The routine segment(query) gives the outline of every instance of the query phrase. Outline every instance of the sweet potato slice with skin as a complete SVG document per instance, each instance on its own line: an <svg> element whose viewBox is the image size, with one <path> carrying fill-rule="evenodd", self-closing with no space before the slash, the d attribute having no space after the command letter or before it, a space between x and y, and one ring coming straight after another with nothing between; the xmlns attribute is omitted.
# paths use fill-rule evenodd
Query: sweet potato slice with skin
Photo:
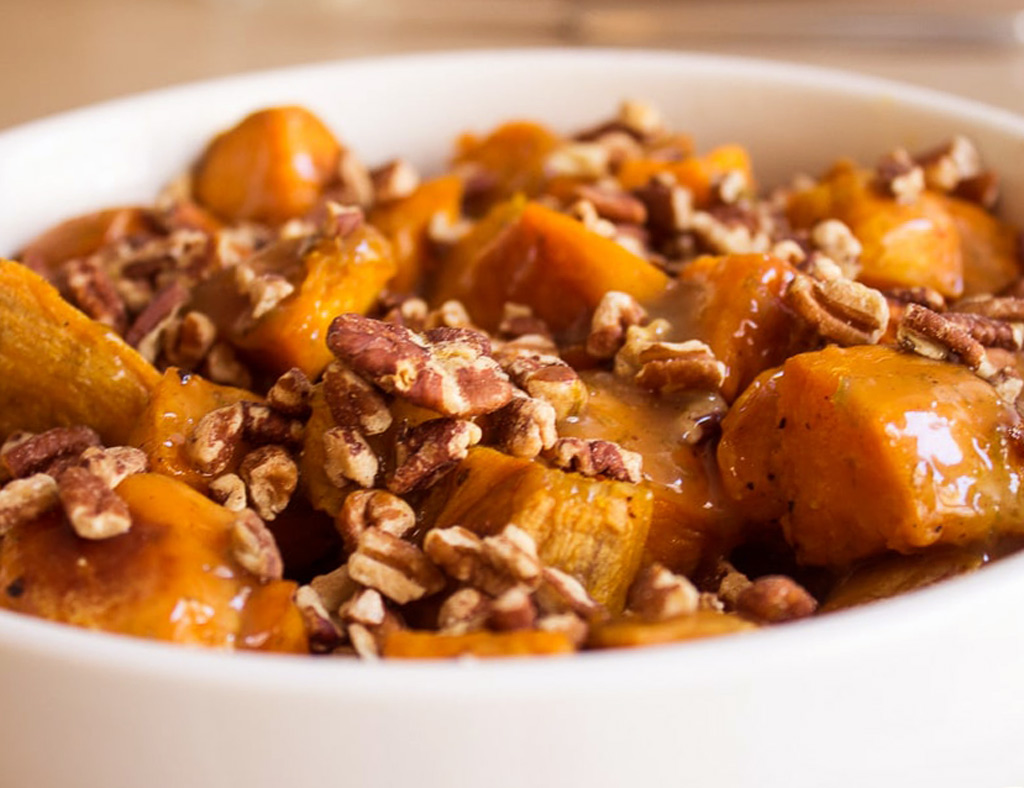
<svg viewBox="0 0 1024 788"><path fill-rule="evenodd" d="M628 293L644 304L663 294L669 279L659 269L611 240L586 229L581 222L535 202L523 204L515 201L498 205L454 251L441 270L433 299L437 304L449 299L461 299L478 325L493 331L501 320L504 304L509 301L527 305L556 332L585 327L591 313L609 289Z"/></svg>
<svg viewBox="0 0 1024 788"><path fill-rule="evenodd" d="M94 428L109 445L126 443L133 423L142 411L161 374L109 328L97 323L65 301L49 283L19 263L0 259L0 435L0 439L15 430L43 431L56 426L86 425Z"/></svg>
<svg viewBox="0 0 1024 788"><path fill-rule="evenodd" d="M565 633L539 630L525 630L506 632L481 631L459 635L450 635L426 631L398 630L388 635L383 648L383 656L387 658L422 659L454 658L468 656L483 658L554 655L571 653L576 650Z"/></svg>
<svg viewBox="0 0 1024 788"><path fill-rule="evenodd" d="M889 550L910 553L935 544L963 545L996 534L1021 533L1022 514L1020 463L1006 437L1006 429L1020 419L998 396L994 388L962 366L934 361L876 346L835 347L791 357L773 380L773 387L740 398L724 421L719 458L728 489L742 500L749 494L770 501L765 508L768 517L782 510L781 525L802 563L836 567ZM767 440L754 429L757 422L777 437Z"/></svg>
<svg viewBox="0 0 1024 788"><path fill-rule="evenodd" d="M652 493L645 486L595 479L546 467L535 461L514 458L488 448L477 448L447 477L432 490L424 509L438 512L432 525L441 528L459 524L483 536L494 535L512 522L535 538L541 560L579 578L593 598L613 611L621 611L629 587L639 567L651 517Z"/></svg>
<svg viewBox="0 0 1024 788"><path fill-rule="evenodd" d="M156 474L143 474L126 479L116 490L130 508L134 524L127 533L97 542L77 537L58 509L12 529L0 544L0 605L8 609L92 629L218 648L262 648L299 653L307 651L305 630L301 616L290 598L295 584L285 581L260 582L231 557L230 530L236 516L176 480Z"/></svg>
<svg viewBox="0 0 1024 788"><path fill-rule="evenodd" d="M693 614L652 622L636 618L624 618L596 624L591 629L587 643L590 648L624 648L653 646L749 631L758 628L754 624L735 614L709 611L699 611Z"/></svg>

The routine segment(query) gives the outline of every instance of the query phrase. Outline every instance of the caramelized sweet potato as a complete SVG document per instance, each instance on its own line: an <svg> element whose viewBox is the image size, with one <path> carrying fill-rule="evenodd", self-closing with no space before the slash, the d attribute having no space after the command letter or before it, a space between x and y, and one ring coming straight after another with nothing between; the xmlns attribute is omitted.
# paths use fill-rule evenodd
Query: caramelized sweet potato
<svg viewBox="0 0 1024 788"><path fill-rule="evenodd" d="M628 589L638 569L651 518L652 496L650 489L630 483L593 479L543 466L538 462L510 457L490 448L473 448L457 469L432 490L425 509L439 511L433 524L441 528L459 524L485 537L499 532L512 522L535 538L541 560L579 578L593 598L615 612L622 609Z"/></svg>
<svg viewBox="0 0 1024 788"><path fill-rule="evenodd" d="M625 648L651 646L730 634L756 629L755 625L735 614L709 611L698 612L661 621L650 622L635 618L623 618L593 625L586 645L592 648Z"/></svg>
<svg viewBox="0 0 1024 788"><path fill-rule="evenodd" d="M0 602L5 608L92 629L220 648L262 648L299 653L307 651L305 630L300 613L290 599L295 585L284 581L261 583L232 558L229 532L236 516L178 481L156 474L144 474L127 478L116 490L130 508L134 524L129 532L103 541L87 541L76 536L58 509L11 530L0 543Z"/></svg>
<svg viewBox="0 0 1024 788"><path fill-rule="evenodd" d="M943 206L954 222L960 240L963 268L963 296L1001 292L1021 276L1019 230L1000 220L976 204L952 197L940 197Z"/></svg>
<svg viewBox="0 0 1024 788"><path fill-rule="evenodd" d="M0 439L15 430L43 431L52 427L84 424L93 428L110 444L125 444L132 425L146 405L150 392L159 380L159 372L111 330L94 321L67 303L50 284L21 264L0 259L0 429Z"/></svg>
<svg viewBox="0 0 1024 788"><path fill-rule="evenodd" d="M963 545L995 534L1021 531L1020 463L1008 445L1006 430L1020 418L997 395L994 388L962 366L934 361L876 346L844 348L833 347L792 357L783 365L781 374L764 379L740 398L724 421L719 459L727 490L742 502L750 496L763 501L766 518L780 515L784 532L802 562L814 565L841 566L888 549L909 553L934 544Z"/></svg>
<svg viewBox="0 0 1024 788"><path fill-rule="evenodd" d="M45 272L71 259L91 255L104 246L122 239L146 234L152 231L148 210L140 207L131 206L98 211L69 219L49 229L29 242L16 256L22 262L38 272Z"/></svg>
<svg viewBox="0 0 1024 788"><path fill-rule="evenodd" d="M551 631L527 630L504 632L476 632L459 635L450 635L427 631L397 630L388 635L383 648L383 656L387 658L422 659L451 658L469 656L484 658L553 655L570 653L576 650L564 633Z"/></svg>
<svg viewBox="0 0 1024 788"><path fill-rule="evenodd" d="M326 454L323 435L325 431L336 426L325 398L322 385L317 385L314 389L310 402L312 410L305 430L303 446L299 461L301 489L312 507L333 517L337 515L345 498L349 491L341 489L330 482L325 470Z"/></svg>
<svg viewBox="0 0 1024 788"><path fill-rule="evenodd" d="M237 125L214 138L203 153L194 170L193 190L196 200L222 219L229 221L254 221L278 224L305 214L313 208L327 186L336 178L342 147L333 135L315 115L302 107L284 106L252 113Z"/></svg>
<svg viewBox="0 0 1024 788"><path fill-rule="evenodd" d="M473 207L485 208L517 194L535 196L540 193L545 182L544 163L547 157L560 143L559 136L540 124L526 121L514 121L503 124L482 138L470 133L463 134L457 141L454 166L471 170L471 177L481 182L487 200Z"/></svg>
<svg viewBox="0 0 1024 788"><path fill-rule="evenodd" d="M748 184L754 185L751 160L745 148L739 145L729 144L714 148L702 156L692 156L677 160L649 159L627 159L618 172L618 179L625 190L637 189L647 184L651 178L660 173L667 173L674 176L678 184L691 190L696 206L706 206L711 200L713 186L729 172L736 171L742 173Z"/></svg>
<svg viewBox="0 0 1024 788"><path fill-rule="evenodd" d="M499 205L459 244L442 267L433 300L438 303L448 299L461 299L478 325L493 330L500 321L507 300L527 305L555 331L583 327L604 294L611 289L631 294L642 303L652 301L664 291L668 278L657 268L611 240L586 229L581 222L535 202L512 202Z"/></svg>

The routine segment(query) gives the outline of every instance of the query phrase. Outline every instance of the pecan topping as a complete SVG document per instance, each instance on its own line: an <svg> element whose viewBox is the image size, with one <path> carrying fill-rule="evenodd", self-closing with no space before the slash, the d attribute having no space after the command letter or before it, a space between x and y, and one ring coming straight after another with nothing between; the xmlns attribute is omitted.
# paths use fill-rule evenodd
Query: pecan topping
<svg viewBox="0 0 1024 788"><path fill-rule="evenodd" d="M487 417L492 440L504 452L516 457L534 458L544 450L551 448L557 439L555 410L548 402L525 395L520 395L513 398L510 403Z"/></svg>
<svg viewBox="0 0 1024 788"><path fill-rule="evenodd" d="M531 335L537 335L550 338L551 332L544 320L535 316L531 308L526 305L510 302L506 302L503 306L503 316L498 328L499 335L508 338L516 338Z"/></svg>
<svg viewBox="0 0 1024 788"><path fill-rule="evenodd" d="M760 623L773 624L810 616L817 608L817 602L805 589L789 577L776 575L762 577L755 580L738 594L736 600L736 610Z"/></svg>
<svg viewBox="0 0 1024 788"><path fill-rule="evenodd" d="M660 564L653 564L646 567L639 573L630 590L627 607L633 612L647 619L658 620L694 613L698 610L700 593L694 585L686 577L675 574Z"/></svg>
<svg viewBox="0 0 1024 788"><path fill-rule="evenodd" d="M237 474L227 473L211 481L208 487L210 497L230 511L240 512L248 506L248 500L245 482Z"/></svg>
<svg viewBox="0 0 1024 788"><path fill-rule="evenodd" d="M954 191L962 181L975 177L981 173L981 158L977 149L969 139L960 135L956 135L946 143L917 157L916 161L922 168L925 181L928 187L935 190L948 193Z"/></svg>
<svg viewBox="0 0 1024 788"><path fill-rule="evenodd" d="M458 462L467 456L468 449L479 442L482 436L481 429L472 422L457 419L443 418L424 422L404 432L396 444L396 466L387 479L387 488L398 495L431 486L456 466Z"/></svg>
<svg viewBox="0 0 1024 788"><path fill-rule="evenodd" d="M18 433L10 437L0 449L0 461L12 478L26 477L41 471L46 471L54 461L79 455L88 448L102 445L96 431L84 426L55 428L39 434Z"/></svg>
<svg viewBox="0 0 1024 788"><path fill-rule="evenodd" d="M888 324L889 310L885 297L878 291L847 279L818 281L801 274L792 280L785 294L786 303L805 321L816 328L822 337L841 345L874 344L881 338Z"/></svg>
<svg viewBox="0 0 1024 788"><path fill-rule="evenodd" d="M374 199L374 186L368 170L361 160L349 150L343 149L339 158L338 172L340 188L334 196L337 202L347 205L355 205L363 207L371 206Z"/></svg>
<svg viewBox="0 0 1024 788"><path fill-rule="evenodd" d="M772 246L771 238L758 227L756 218L751 211L737 211L734 206L723 206L729 210L695 211L690 220L691 230L707 250L716 254L741 254L767 252Z"/></svg>
<svg viewBox="0 0 1024 788"><path fill-rule="evenodd" d="M818 223L812 228L811 239L814 245L824 254L838 265L846 278L854 279L860 271L860 257L863 247L847 225L839 220L830 219Z"/></svg>
<svg viewBox="0 0 1024 788"><path fill-rule="evenodd" d="M203 376L214 382L247 389L252 387L252 376L247 367L240 362L235 351L232 346L224 342L215 342L205 357L201 370Z"/></svg>
<svg viewBox="0 0 1024 788"><path fill-rule="evenodd" d="M270 445L254 450L244 457L239 467L239 475L245 483L257 514L265 520L272 520L286 508L298 484L298 468L286 450L282 446Z"/></svg>
<svg viewBox="0 0 1024 788"><path fill-rule="evenodd" d="M607 148L599 144L587 142L571 142L563 145L549 154L544 163L544 170L549 177L562 176L581 178L600 178L608 173L610 162L610 156Z"/></svg>
<svg viewBox="0 0 1024 788"><path fill-rule="evenodd" d="M345 238L360 229L365 224L365 218L362 208L355 206L347 206L329 200L326 204L326 217L321 228L322 234L327 237Z"/></svg>
<svg viewBox="0 0 1024 788"><path fill-rule="evenodd" d="M163 333L163 346L164 354L169 364L186 369L193 369L199 365L209 352L217 338L217 329L212 320L202 312L190 311L183 316L180 321L171 321Z"/></svg>
<svg viewBox="0 0 1024 788"><path fill-rule="evenodd" d="M243 431L246 439L259 444L275 444L298 445L303 441L304 427L300 421L288 417L263 404L249 401L243 401L239 403L243 414Z"/></svg>
<svg viewBox="0 0 1024 788"><path fill-rule="evenodd" d="M148 360L153 361L159 352L163 331L169 325L183 305L188 301L189 293L186 287L179 281L174 281L159 291L136 318L125 334L125 341L137 349Z"/></svg>
<svg viewBox="0 0 1024 788"><path fill-rule="evenodd" d="M127 446L119 446L110 448L94 447L87 448L81 453L79 461L82 466L91 473L100 478L110 489L114 489L128 476L145 472L149 465L148 458L144 452L136 448Z"/></svg>
<svg viewBox="0 0 1024 788"><path fill-rule="evenodd" d="M64 470L57 478L57 485L61 503L71 525L78 536L93 540L107 539L127 532L132 524L130 513L126 504L98 477L84 468L72 467Z"/></svg>
<svg viewBox="0 0 1024 788"><path fill-rule="evenodd" d="M537 601L542 611L548 614L559 614L570 613L588 620L600 617L605 613L602 606L593 599L579 580L567 573L554 567L547 566L542 569L541 583L536 593Z"/></svg>
<svg viewBox="0 0 1024 788"><path fill-rule="evenodd" d="M583 184L576 187L574 191L576 197L592 206L598 216L611 222L643 225L647 220L647 210L645 204L638 198L621 190L604 186Z"/></svg>
<svg viewBox="0 0 1024 788"><path fill-rule="evenodd" d="M202 417L186 442L186 451L191 461L201 472L211 474L221 474L231 465L240 450L243 437L244 411L241 404L214 409Z"/></svg>
<svg viewBox="0 0 1024 788"><path fill-rule="evenodd" d="M491 600L479 591L471 587L464 587L451 594L442 604L438 613L438 629L447 634L462 634L483 629L490 616L491 608Z"/></svg>
<svg viewBox="0 0 1024 788"><path fill-rule="evenodd" d="M947 320L944 316L916 304L909 304L904 312L897 330L897 339L902 346L920 355L938 360L946 360L953 356L958 357L964 364L982 377L991 377L996 371L988 359L982 344L973 338L967 328Z"/></svg>
<svg viewBox="0 0 1024 788"><path fill-rule="evenodd" d="M681 343L656 342L649 345L637 355L641 367L636 376L636 382L644 388L666 394L695 389L712 391L720 388L726 377L726 366L716 359L710 348L702 342L694 340Z"/></svg>
<svg viewBox="0 0 1024 788"><path fill-rule="evenodd" d="M634 193L644 203L648 216L647 224L654 232L669 236L682 232L690 228L694 211L693 204L693 195L690 190L679 185L672 174L655 175L644 187Z"/></svg>
<svg viewBox="0 0 1024 788"><path fill-rule="evenodd" d="M335 361L326 368L323 378L323 393L334 420L339 425L358 428L366 435L376 435L384 432L391 426L392 416L387 403L376 389L344 365Z"/></svg>
<svg viewBox="0 0 1024 788"><path fill-rule="evenodd" d="M965 178L959 181L952 193L955 197L974 203L987 210L992 210L998 201L1000 194L1000 179L997 173L989 169L974 176Z"/></svg>
<svg viewBox="0 0 1024 788"><path fill-rule="evenodd" d="M295 594L295 604L303 618L309 640L310 650L314 653L331 653L341 642L341 631L339 627L334 621L324 605L320 595L309 585L298 587Z"/></svg>
<svg viewBox="0 0 1024 788"><path fill-rule="evenodd" d="M600 440L588 440L577 438L560 438L552 450L552 461L557 467L591 477L603 477L614 480L638 483L642 480L642 456L638 453L627 450L612 442Z"/></svg>
<svg viewBox="0 0 1024 788"><path fill-rule="evenodd" d="M751 185L745 173L741 170L729 170L720 177L714 185L714 193L719 202L729 205L738 203L751 189Z"/></svg>
<svg viewBox="0 0 1024 788"><path fill-rule="evenodd" d="M1011 350L1020 350L1024 344L1024 323L1011 323L972 313L948 312L942 315L944 319L965 329L971 337L985 347L995 347Z"/></svg>
<svg viewBox="0 0 1024 788"><path fill-rule="evenodd" d="M297 417L304 417L309 411L309 402L312 392L312 385L303 371L297 368L292 368L279 377L267 393L267 403L274 410L285 415Z"/></svg>
<svg viewBox="0 0 1024 788"><path fill-rule="evenodd" d="M351 578L365 586L375 589L398 604L403 604L440 591L444 586L443 576L422 551L400 538L376 528L369 528L360 535L358 548L349 558L348 571Z"/></svg>
<svg viewBox="0 0 1024 788"><path fill-rule="evenodd" d="M123 333L126 325L126 307L112 279L103 265L96 258L72 259L64 264L63 270L70 297L74 304L93 319L113 329L119 333Z"/></svg>
<svg viewBox="0 0 1024 788"><path fill-rule="evenodd" d="M562 420L580 413L586 405L589 395L586 386L572 367L556 356L539 353L512 350L510 342L499 354L502 367L514 383L526 392L529 396L547 403L554 409L556 420Z"/></svg>
<svg viewBox="0 0 1024 788"><path fill-rule="evenodd" d="M620 105L616 120L626 129L641 139L649 138L662 133L665 129L664 121L658 109L652 105L638 100L626 99Z"/></svg>
<svg viewBox="0 0 1024 788"><path fill-rule="evenodd" d="M232 526L231 533L232 554L241 566L263 581L281 579L283 572L283 562L274 537L261 519L252 510L246 509L239 513Z"/></svg>
<svg viewBox="0 0 1024 788"><path fill-rule="evenodd" d="M422 338L409 329L358 315L348 314L335 319L328 331L328 345L337 357L348 365L359 375L381 387L418 405L451 416L478 415L495 410L511 400L512 385L489 354L491 345L485 335L466 329L441 328L430 331Z"/></svg>
<svg viewBox="0 0 1024 788"><path fill-rule="evenodd" d="M368 528L377 528L396 537L403 537L416 525L416 517L412 508L401 498L383 490L352 491L346 498L336 520L336 526L343 539L346 548L350 553L357 549L361 534Z"/></svg>
<svg viewBox="0 0 1024 788"><path fill-rule="evenodd" d="M322 436L325 455L325 472L330 483L340 488L344 488L351 481L362 487L372 487L374 483L379 467L377 456L357 427L334 427L325 431Z"/></svg>
<svg viewBox="0 0 1024 788"><path fill-rule="evenodd" d="M430 310L426 302L419 298L406 298L386 311L383 318L384 322L407 328L414 331L421 331L425 329L428 315Z"/></svg>
<svg viewBox="0 0 1024 788"><path fill-rule="evenodd" d="M494 629L500 631L509 631L534 628L537 616L537 611L529 588L517 585L502 593L492 602L488 624Z"/></svg>
<svg viewBox="0 0 1024 788"><path fill-rule="evenodd" d="M383 597L377 590L364 588L357 592L341 605L338 612L339 617L344 621L352 623L358 623L368 627L378 626L384 622L386 615L386 609Z"/></svg>
<svg viewBox="0 0 1024 788"><path fill-rule="evenodd" d="M536 623L536 628L543 631L562 632L578 649L586 642L589 632L589 626L581 617L573 613L558 613L545 615L538 619Z"/></svg>
<svg viewBox="0 0 1024 788"><path fill-rule="evenodd" d="M876 183L883 192L892 197L898 202L904 204L911 204L917 201L925 187L925 178L924 171L915 163L906 150L901 148L893 151L880 160L876 169Z"/></svg>
<svg viewBox="0 0 1024 788"><path fill-rule="evenodd" d="M47 474L38 473L27 477L16 479L6 484L0 491L0 538L14 526L30 522L59 503L58 489L55 480Z"/></svg>
<svg viewBox="0 0 1024 788"><path fill-rule="evenodd" d="M541 579L543 569L537 556L536 546L532 538L519 528L509 525L498 535L482 539L466 528L456 526L428 531L424 541L424 550L428 557L449 576L491 596L498 596L514 586L522 584L535 589Z"/></svg>
<svg viewBox="0 0 1024 788"><path fill-rule="evenodd" d="M973 298L965 299L956 304L955 311L965 313L978 314L992 319L1010 322L1024 322L1024 298L1008 297L994 297L981 296Z"/></svg>
<svg viewBox="0 0 1024 788"><path fill-rule="evenodd" d="M612 358L623 345L629 327L646 323L648 317L646 312L633 297L628 294L616 291L607 291L596 308L592 318L591 327L586 343L587 353L596 358Z"/></svg>
<svg viewBox="0 0 1024 788"><path fill-rule="evenodd" d="M406 197L413 193L420 185L420 176L410 163L403 159L397 159L371 171L370 175L377 202L388 202Z"/></svg>
<svg viewBox="0 0 1024 788"><path fill-rule="evenodd" d="M883 295L889 300L904 305L912 303L918 304L937 312L943 312L947 309L945 299L940 293L929 287L915 287L911 288L894 288L883 290Z"/></svg>

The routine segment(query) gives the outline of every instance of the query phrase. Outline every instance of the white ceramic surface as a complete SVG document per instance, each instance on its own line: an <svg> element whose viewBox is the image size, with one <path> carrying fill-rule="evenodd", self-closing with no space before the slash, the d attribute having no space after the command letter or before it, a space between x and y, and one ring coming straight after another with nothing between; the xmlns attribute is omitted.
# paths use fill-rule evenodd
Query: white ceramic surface
<svg viewBox="0 0 1024 788"><path fill-rule="evenodd" d="M0 613L0 785L4 788L304 788L308 786L485 786L495 788L556 786L845 787L926 785L932 788L1024 786L1024 555L972 575L883 604L753 634L680 646L541 661L373 665L347 661L205 653L76 630ZM1005 175L1005 212L1024 219L1024 119L953 98L867 78L769 63L655 53L591 51L474 53L327 64L187 86L67 114L0 134L0 250L10 251L58 218L102 205L152 197L159 185L184 166L210 135L253 108L280 102L308 104L370 163L403 153L424 167L445 159L454 134L516 116L535 117L567 130L606 116L627 96L647 98L663 108L672 125L693 131L700 147L731 140L748 144L763 182L777 181L796 170L817 171L842 153L869 162L898 143L917 149L963 131L977 140L987 160Z"/></svg>

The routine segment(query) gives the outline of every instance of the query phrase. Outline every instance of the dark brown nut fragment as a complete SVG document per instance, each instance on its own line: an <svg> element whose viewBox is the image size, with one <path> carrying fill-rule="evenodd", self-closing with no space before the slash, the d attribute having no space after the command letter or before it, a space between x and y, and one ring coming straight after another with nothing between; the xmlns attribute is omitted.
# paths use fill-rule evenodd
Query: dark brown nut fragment
<svg viewBox="0 0 1024 788"><path fill-rule="evenodd" d="M509 404L489 415L488 422L492 440L503 452L515 457L532 458L553 446L558 437L556 427L556 411L548 402L525 395L520 395L512 399Z"/></svg>
<svg viewBox="0 0 1024 788"><path fill-rule="evenodd" d="M942 318L965 329L971 337L985 347L996 347L1008 350L1020 350L1024 344L1024 323L1011 323L971 313L945 312Z"/></svg>
<svg viewBox="0 0 1024 788"><path fill-rule="evenodd" d="M227 473L211 481L208 488L210 497L230 511L240 512L248 506L248 500L245 482L237 474Z"/></svg>
<svg viewBox="0 0 1024 788"><path fill-rule="evenodd" d="M631 326L645 324L648 318L646 310L629 294L616 291L605 292L592 317L591 327L586 343L586 352L594 358L612 358L624 344L627 330Z"/></svg>
<svg viewBox="0 0 1024 788"><path fill-rule="evenodd" d="M491 600L475 588L467 587L458 590L451 594L441 605L438 614L438 629L447 634L462 634L483 629L490 615L491 607Z"/></svg>
<svg viewBox="0 0 1024 788"><path fill-rule="evenodd" d="M714 391L720 389L726 377L726 366L716 358L712 350L705 343L696 340L692 340L681 343L654 342L637 354L641 367L635 379L641 387L664 394L671 394L689 390L701 390Z"/></svg>
<svg viewBox="0 0 1024 788"><path fill-rule="evenodd" d="M956 312L977 314L997 320L1001 320L1009 322L1024 322L1024 298L1010 297L1001 297L980 296L962 300L956 304L954 308Z"/></svg>
<svg viewBox="0 0 1024 788"><path fill-rule="evenodd" d="M530 589L524 586L517 585L504 592L492 602L488 624L494 629L500 631L510 631L534 628L537 616L537 610L532 598Z"/></svg>
<svg viewBox="0 0 1024 788"><path fill-rule="evenodd" d="M246 365L241 362L232 346L224 342L215 342L207 354L200 370L203 376L216 383L248 389L252 387L252 375Z"/></svg>
<svg viewBox="0 0 1024 788"><path fill-rule="evenodd" d="M28 477L16 479L6 484L0 491L0 538L13 527L20 524L30 522L59 503L59 497L57 483L50 475L39 473Z"/></svg>
<svg viewBox="0 0 1024 788"><path fill-rule="evenodd" d="M336 520L336 526L343 539L346 549L351 553L358 548L360 535L368 528L377 528L396 537L404 537L416 525L416 517L412 507L401 498L383 490L363 490L350 493L346 498Z"/></svg>
<svg viewBox="0 0 1024 788"><path fill-rule="evenodd" d="M878 291L847 279L818 281L804 275L799 275L793 279L785 293L785 301L805 322L814 327L823 338L844 346L877 343L888 325L889 317L888 303L883 295Z"/></svg>
<svg viewBox="0 0 1024 788"><path fill-rule="evenodd" d="M554 567L546 566L542 569L541 582L536 592L536 600L541 610L547 614L558 614L571 613L589 621L603 616L605 612L603 607L590 596L581 582L571 575Z"/></svg>
<svg viewBox="0 0 1024 788"><path fill-rule="evenodd" d="M897 330L897 341L905 348L919 355L938 360L946 360L955 355L966 366L982 377L987 378L995 375L996 370L989 360L981 343L974 339L966 328L948 320L944 316L916 304L909 304L903 314Z"/></svg>
<svg viewBox="0 0 1024 788"><path fill-rule="evenodd" d="M666 174L652 178L646 185L635 192L636 196L644 203L648 216L648 225L654 232L670 236L689 229L693 215L693 195L690 190L679 185L674 176Z"/></svg>
<svg viewBox="0 0 1024 788"><path fill-rule="evenodd" d="M962 179L952 192L953 196L974 203L987 210L993 210L999 200L1001 187L1000 179L997 173L991 170L986 170L972 177Z"/></svg>
<svg viewBox="0 0 1024 788"><path fill-rule="evenodd" d="M512 385L489 354L491 345L484 334L464 329L436 329L423 338L403 327L348 313L335 319L328 332L328 345L335 355L359 375L386 390L423 407L451 416L479 415L495 410L508 402L512 395Z"/></svg>
<svg viewBox="0 0 1024 788"><path fill-rule="evenodd" d="M189 298L189 290L180 282L175 280L160 290L138 315L125 333L124 338L126 342L136 348L147 360L154 361L162 347L163 333L176 317Z"/></svg>
<svg viewBox="0 0 1024 788"><path fill-rule="evenodd" d="M591 204L600 217L615 223L644 224L647 220L647 210L644 203L636 197L619 189L595 185L584 184L576 187L574 192L576 197Z"/></svg>
<svg viewBox="0 0 1024 788"><path fill-rule="evenodd" d="M267 393L267 403L273 410L286 415L296 417L304 417L309 411L309 403L312 392L312 385L303 371L297 368L292 368L279 377Z"/></svg>
<svg viewBox="0 0 1024 788"><path fill-rule="evenodd" d="M364 588L353 595L340 606L338 614L343 621L350 623L358 623L368 627L378 626L384 622L386 614L385 604L381 595L377 590Z"/></svg>
<svg viewBox="0 0 1024 788"><path fill-rule="evenodd" d="M232 554L241 566L262 581L277 580L283 576L283 561L274 537L261 519L252 510L246 509L239 513L232 526L231 533Z"/></svg>
<svg viewBox="0 0 1024 788"><path fill-rule="evenodd" d="M391 426L392 416L387 403L376 389L340 362L334 362L325 369L323 380L323 393L334 420L338 425L358 428L366 435L376 435L384 432Z"/></svg>
<svg viewBox="0 0 1024 788"><path fill-rule="evenodd" d="M128 476L145 472L149 465L147 454L137 448L126 446L119 446L110 448L90 447L81 452L79 463L90 472L102 479L110 489L114 489Z"/></svg>
<svg viewBox="0 0 1024 788"><path fill-rule="evenodd" d="M726 608L732 610L736 609L739 595L752 584L749 578L743 573L739 571L730 563L726 561L721 561L718 572L720 576L717 592L718 597Z"/></svg>
<svg viewBox="0 0 1024 788"><path fill-rule="evenodd" d="M507 302L503 306L503 316L498 328L499 335L508 338L515 338L530 335L538 335L550 338L551 333L546 321L534 315L532 308L527 305Z"/></svg>
<svg viewBox="0 0 1024 788"><path fill-rule="evenodd" d="M375 589L398 604L404 604L440 591L445 585L444 578L423 552L413 545L399 538L378 529L371 528L364 531L360 538L358 549L349 557L348 572L351 578L362 585Z"/></svg>
<svg viewBox="0 0 1024 788"><path fill-rule="evenodd" d="M981 158L977 149L969 139L961 135L957 135L944 144L917 157L916 162L922 168L925 181L928 187L937 191L953 192L961 182L974 177L981 173Z"/></svg>
<svg viewBox="0 0 1024 788"><path fill-rule="evenodd" d="M638 483L643 479L642 467L643 459L641 454L624 449L616 443L600 440L589 440L577 438L560 438L552 449L552 461L555 466L570 471L577 472L589 477L603 477L620 481Z"/></svg>
<svg viewBox="0 0 1024 788"><path fill-rule="evenodd" d="M860 270L860 256L863 250L862 245L845 223L834 218L817 223L811 230L811 241L820 251L837 264L846 278L852 279L856 277Z"/></svg>
<svg viewBox="0 0 1024 788"><path fill-rule="evenodd" d="M639 573L630 590L626 608L645 619L660 620L693 613L698 610L700 593L690 580L683 576L675 574L660 564L650 564Z"/></svg>
<svg viewBox="0 0 1024 788"><path fill-rule="evenodd" d="M295 446L302 442L304 435L304 426L301 421L293 419L278 412L268 405L250 401L239 402L243 415L243 432L246 439L257 444L282 444Z"/></svg>
<svg viewBox="0 0 1024 788"><path fill-rule="evenodd" d="M925 187L925 177L923 169L916 164L905 149L899 148L884 156L879 162L876 168L876 183L883 192L902 204L912 204L918 200Z"/></svg>
<svg viewBox="0 0 1024 788"><path fill-rule="evenodd" d="M331 617L320 596L310 585L298 587L295 594L295 603L303 618L309 640L310 650L314 653L329 653L341 643L342 637L340 628Z"/></svg>
<svg viewBox="0 0 1024 788"><path fill-rule="evenodd" d="M0 461L9 475L14 478L25 477L47 469L55 460L77 456L88 448L101 446L101 442L97 433L90 428L83 426L55 428L39 434L17 433L9 438L0 450Z"/></svg>
<svg viewBox="0 0 1024 788"><path fill-rule="evenodd" d="M887 299L903 305L915 303L937 312L944 312L946 308L946 302L942 294L929 287L915 287L911 288L892 288L881 291Z"/></svg>
<svg viewBox="0 0 1024 788"><path fill-rule="evenodd" d="M83 468L73 467L64 470L56 479L60 500L65 513L77 535L90 540L107 539L127 532L132 526L131 516L126 503L106 485L102 479Z"/></svg>
<svg viewBox="0 0 1024 788"><path fill-rule="evenodd" d="M265 520L273 520L286 508L298 484L298 467L287 451L281 446L271 445L259 448L249 453L243 458L239 468L239 475L246 484L250 498L258 515Z"/></svg>
<svg viewBox="0 0 1024 788"><path fill-rule="evenodd" d="M125 304L107 270L96 257L69 260L63 267L66 284L71 301L90 317L120 333L124 332L127 318Z"/></svg>
<svg viewBox="0 0 1024 788"><path fill-rule="evenodd" d="M197 469L204 473L219 475L223 473L233 462L241 450L243 438L244 410L240 402L211 411L202 417L186 441L186 451L190 459Z"/></svg>
<svg viewBox="0 0 1024 788"><path fill-rule="evenodd" d="M413 166L407 161L403 159L397 159L371 171L370 175L374 190L375 197L377 202L388 202L406 197L413 193L420 185L420 176Z"/></svg>
<svg viewBox="0 0 1024 788"><path fill-rule="evenodd" d="M473 422L449 418L443 418L424 422L406 431L399 437L396 447L396 466L387 478L387 487L392 493L403 494L432 486L467 456L468 448L480 442L482 435L481 429Z"/></svg>
<svg viewBox="0 0 1024 788"><path fill-rule="evenodd" d="M325 431L322 438L324 447L325 459L324 469L330 483L342 489L352 481L362 487L373 487L379 468L378 458L360 431L353 427L334 427Z"/></svg>
<svg viewBox="0 0 1024 788"><path fill-rule="evenodd" d="M806 590L792 579L786 576L775 575L758 578L738 594L736 601L736 610L760 623L770 624L783 622L806 617L812 615L817 608L817 601Z"/></svg>
<svg viewBox="0 0 1024 788"><path fill-rule="evenodd" d="M169 323L163 335L163 351L168 363L184 369L195 369L207 355L217 338L217 329L211 318L201 312L189 311L178 321Z"/></svg>
<svg viewBox="0 0 1024 788"><path fill-rule="evenodd" d="M577 373L570 365L553 355L526 352L510 353L507 345L501 354L502 367L514 383L531 397L545 402L553 407L556 420L560 421L580 413L586 406L589 396L588 389Z"/></svg>

